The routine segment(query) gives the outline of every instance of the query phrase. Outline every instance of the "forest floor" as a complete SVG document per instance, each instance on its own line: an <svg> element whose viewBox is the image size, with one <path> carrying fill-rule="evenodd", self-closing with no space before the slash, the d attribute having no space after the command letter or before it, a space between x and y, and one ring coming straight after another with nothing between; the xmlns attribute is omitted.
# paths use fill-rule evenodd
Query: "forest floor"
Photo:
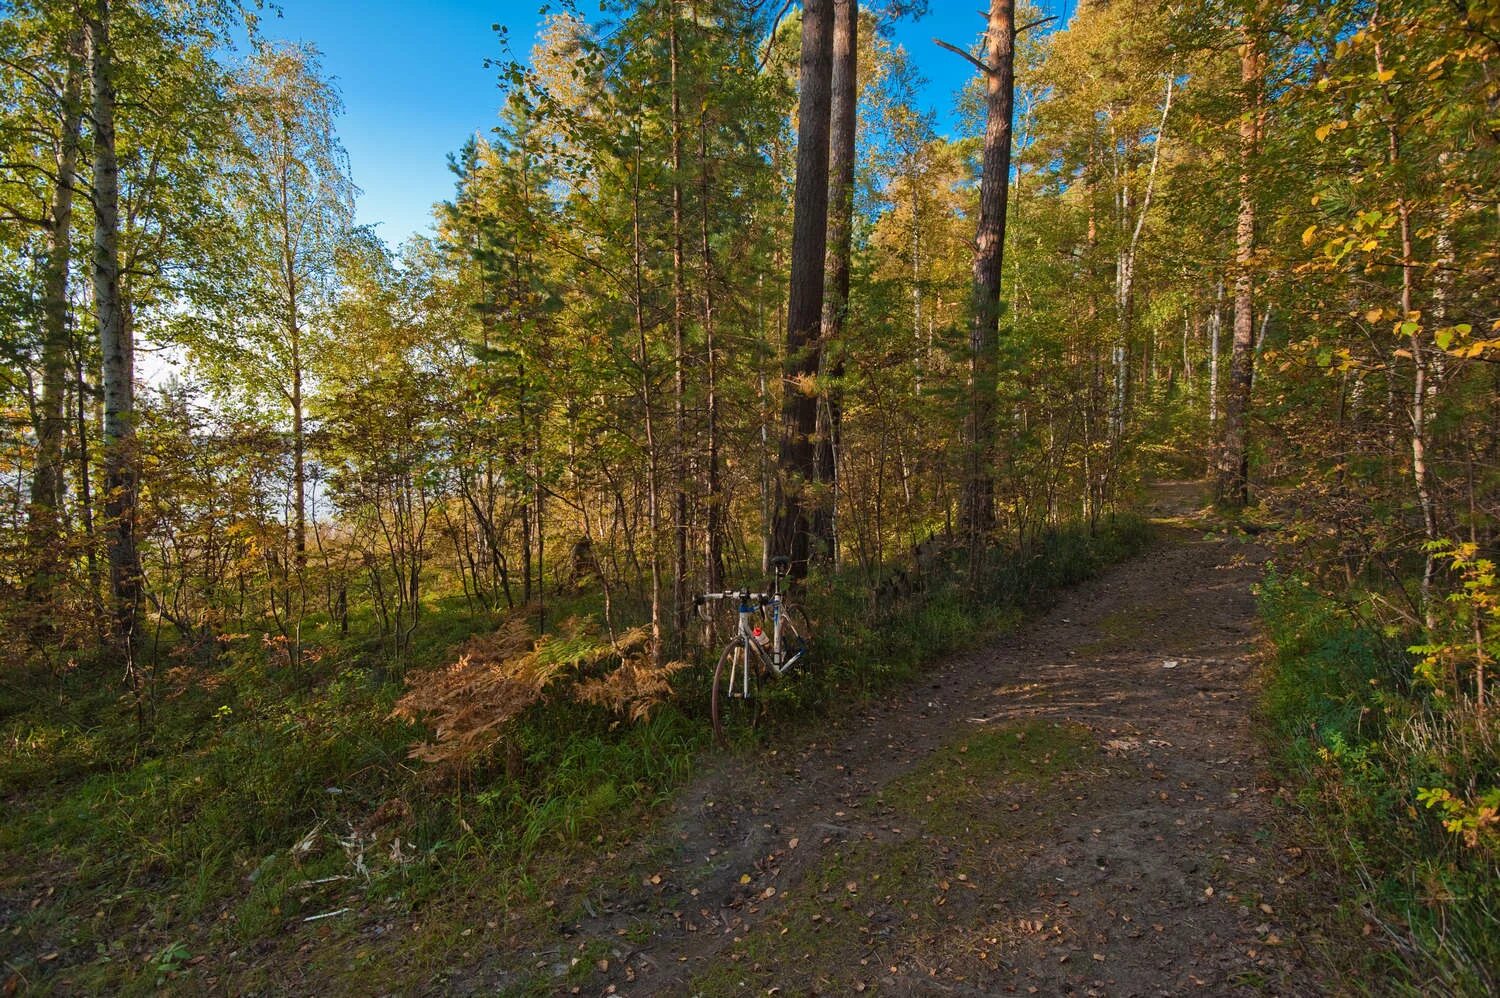
<svg viewBox="0 0 1500 998"><path fill-rule="evenodd" d="M446 976L445 991L628 994L1042 994L1321 993L1338 989L1317 930L1331 901L1318 887L1311 858L1278 831L1273 782L1252 729L1257 648L1254 584L1263 568L1264 552L1195 519L1202 495L1196 485L1163 485L1152 494L1160 541L1141 556L1065 594L1051 610L1012 633L940 664L899 694L845 711L828 724L748 755L727 756L683 791L663 822L645 836L615 882L559 899L542 941L529 932Z"/></svg>

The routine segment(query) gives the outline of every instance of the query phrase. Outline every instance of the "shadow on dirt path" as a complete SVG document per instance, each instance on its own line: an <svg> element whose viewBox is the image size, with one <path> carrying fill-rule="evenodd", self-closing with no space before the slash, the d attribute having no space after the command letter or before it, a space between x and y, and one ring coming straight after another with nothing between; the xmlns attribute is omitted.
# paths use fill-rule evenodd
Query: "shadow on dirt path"
<svg viewBox="0 0 1500 998"><path fill-rule="evenodd" d="M1310 962L1301 851L1274 840L1270 793L1251 729L1256 610L1251 590L1264 556L1251 545L1205 533L1192 519L1202 499L1197 484L1165 484L1152 490L1160 540L1143 555L1066 594L1050 611L1016 632L943 663L900 694L850 712L815 736L775 746L755 758L731 758L684 790L653 851L657 866L628 889L586 906L593 914L532 964L570 975L530 986L589 994L994 994L1318 993L1329 989ZM497 970L465 982L477 991L518 983Z"/></svg>

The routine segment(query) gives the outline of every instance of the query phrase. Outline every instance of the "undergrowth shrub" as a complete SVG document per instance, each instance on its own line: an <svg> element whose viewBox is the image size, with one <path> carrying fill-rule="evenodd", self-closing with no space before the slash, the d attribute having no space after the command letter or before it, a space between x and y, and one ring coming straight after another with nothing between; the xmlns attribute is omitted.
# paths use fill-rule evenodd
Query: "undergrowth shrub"
<svg viewBox="0 0 1500 998"><path fill-rule="evenodd" d="M1326 600L1301 580L1272 573L1260 588L1260 610L1275 650L1262 691L1262 720L1297 807L1319 833L1351 886L1350 904L1386 926L1395 945L1385 970L1415 991L1492 995L1500 984L1500 840L1493 821L1496 788L1500 786L1500 723L1471 702L1438 697L1429 684L1412 681L1418 662L1405 635L1383 633L1354 612Z"/></svg>

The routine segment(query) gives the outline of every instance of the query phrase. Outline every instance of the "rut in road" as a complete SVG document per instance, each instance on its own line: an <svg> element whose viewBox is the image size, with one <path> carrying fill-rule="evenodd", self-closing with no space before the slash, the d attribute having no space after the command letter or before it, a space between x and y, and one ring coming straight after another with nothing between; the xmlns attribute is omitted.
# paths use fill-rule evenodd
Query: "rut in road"
<svg viewBox="0 0 1500 998"><path fill-rule="evenodd" d="M1301 850L1275 842L1269 793L1251 730L1255 621L1253 587L1263 559L1254 547L1180 522L1158 524L1159 541L1143 555L1067 593L1050 611L1016 632L943 663L897 696L849 712L813 737L769 747L753 759L731 758L683 792L656 845L657 869L629 890L589 906L598 916L568 927L558 953L581 953L600 968L580 993L1006 993L1143 995L1235 992L1313 993L1325 990L1311 961ZM1157 511L1175 513L1194 502L1194 487L1159 489Z"/></svg>

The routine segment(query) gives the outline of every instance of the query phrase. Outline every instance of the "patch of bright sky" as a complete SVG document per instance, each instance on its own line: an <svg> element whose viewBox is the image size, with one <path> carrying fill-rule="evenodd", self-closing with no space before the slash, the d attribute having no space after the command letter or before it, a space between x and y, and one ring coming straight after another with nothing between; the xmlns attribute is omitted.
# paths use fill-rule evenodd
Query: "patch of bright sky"
<svg viewBox="0 0 1500 998"><path fill-rule="evenodd" d="M430 227L433 205L452 196L454 180L446 161L472 134L486 132L494 125L500 98L496 72L484 63L503 54L492 24L507 25L514 54L526 57L540 21L538 0L429 0L417 4L404 0L283 0L281 13L267 12L260 27L266 38L316 43L346 105L339 132L349 153L353 179L363 192L357 205L360 223L375 224L383 239L394 245ZM957 125L953 98L975 71L964 60L933 45L934 36L968 48L983 29L982 0L930 0L928 15L896 24L893 37L906 47L928 81L922 95L943 133L952 134ZM1046 13L1071 13L1077 0L1042 0Z"/></svg>

